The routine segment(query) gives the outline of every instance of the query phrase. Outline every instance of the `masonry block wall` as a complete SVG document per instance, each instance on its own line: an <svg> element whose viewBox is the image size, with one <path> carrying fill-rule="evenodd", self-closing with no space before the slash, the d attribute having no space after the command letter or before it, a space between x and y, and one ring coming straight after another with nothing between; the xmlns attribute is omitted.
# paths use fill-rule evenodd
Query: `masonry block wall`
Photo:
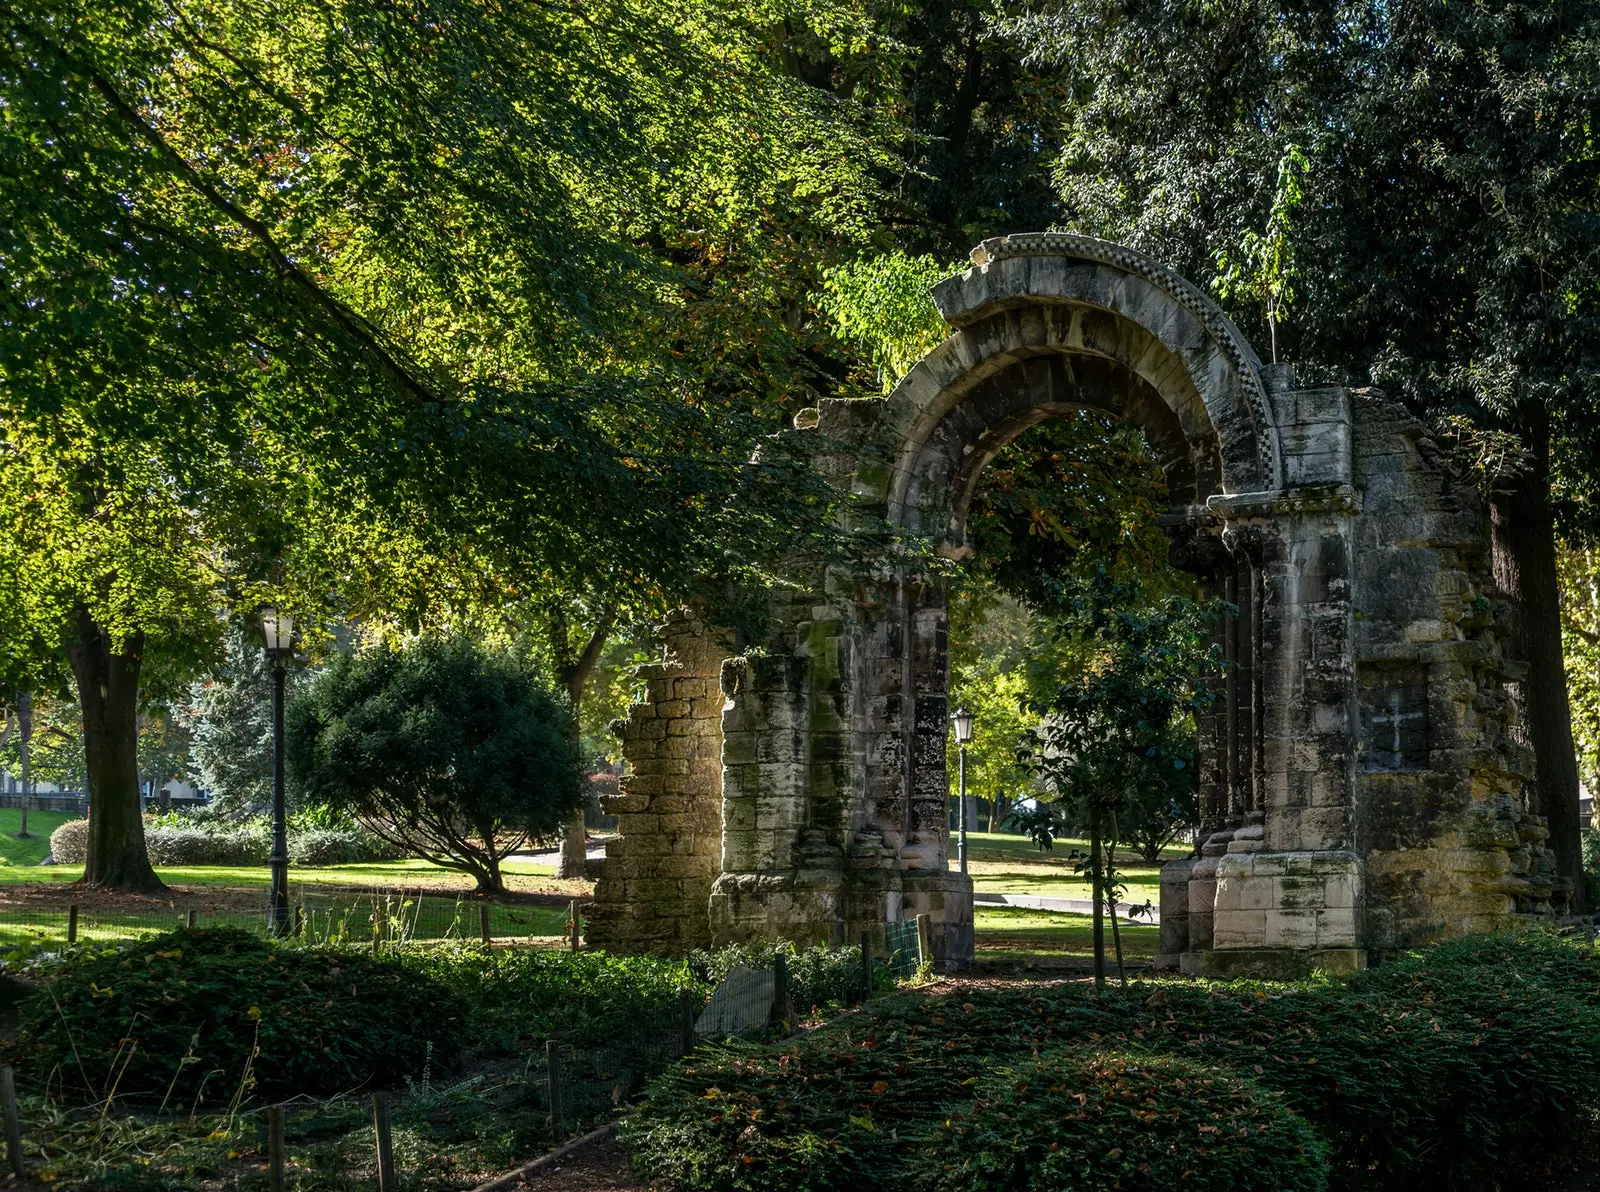
<svg viewBox="0 0 1600 1192"><path fill-rule="evenodd" d="M601 798L603 811L618 816L618 835L609 843L585 929L589 943L614 951L676 954L712 943L706 908L712 886L721 871L723 844L723 761L721 672L727 652L723 637L686 612L671 614L662 627L663 661L640 668L645 694L616 725L627 767L616 795Z"/></svg>
<svg viewBox="0 0 1600 1192"><path fill-rule="evenodd" d="M1532 754L1519 740L1507 685L1518 669L1504 657L1503 618L1491 577L1486 513L1470 482L1451 483L1439 452L1419 422L1375 392L1357 392L1355 478L1364 500L1357 528L1356 666L1359 701L1354 843L1368 867L1367 937L1370 947L1406 946L1448 936L1502 929L1518 914L1548 912L1569 893L1556 879L1543 820L1524 811L1523 787L1532 774Z"/></svg>
<svg viewBox="0 0 1600 1192"><path fill-rule="evenodd" d="M957 968L973 956L971 881L951 869L947 823L948 625L941 575L923 552L964 559L966 507L992 456L1041 419L1089 408L1124 419L1144 430L1168 479L1174 559L1237 608L1216 631L1229 668L1200 733L1204 838L1199 855L1162 871L1162 955L1191 971L1272 976L1360 968L1371 950L1492 928L1562 905L1540 821L1523 811L1529 769L1506 687L1518 670L1503 654L1502 612L1488 580L1488 529L1473 493L1452 483L1421 427L1376 392L1300 385L1289 366L1264 365L1211 299L1169 269L1121 246L1055 233L998 238L973 251L973 268L934 287L933 298L954 332L882 399L825 402L796 421L815 433L815 464L843 497L842 524L886 544L875 565L857 569L802 569L772 592L771 632L735 657L719 637L685 614L667 621L664 663L645 669L646 697L621 727L630 772L608 806L622 821L597 887L590 939L618 950L669 950L763 938L832 943L882 938L885 923L929 914L938 956Z"/></svg>

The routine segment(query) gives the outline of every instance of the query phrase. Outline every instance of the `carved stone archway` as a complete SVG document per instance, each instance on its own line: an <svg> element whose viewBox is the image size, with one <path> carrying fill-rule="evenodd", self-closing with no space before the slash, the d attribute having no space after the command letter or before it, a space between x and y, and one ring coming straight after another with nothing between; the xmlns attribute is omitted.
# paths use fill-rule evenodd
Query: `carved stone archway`
<svg viewBox="0 0 1600 1192"><path fill-rule="evenodd" d="M1527 759L1510 741L1498 626L1485 593L1487 536L1471 494L1453 491L1423 455L1421 428L1373 392L1299 387L1289 367L1265 367L1221 310L1185 280L1134 251L1081 237L1045 233L984 242L966 273L935 286L932 296L953 331L884 400L828 401L804 421L818 432L817 463L867 524L885 521L951 555L965 551L965 511L985 463L1040 419L1088 406L1142 426L1169 480L1168 524L1180 560L1240 610L1218 632L1231 666L1220 710L1201 725L1204 855L1163 871L1162 949L1169 962L1226 973L1358 968L1370 948L1499 925L1519 910L1539 909L1551 892L1537 823L1520 810ZM920 912L933 919L935 951L957 968L972 959L972 885L949 867L945 754L949 670L943 587L914 566L890 563L870 581L833 572L805 577L774 598L775 630L761 648L735 657L715 632L682 615L668 622L666 661L644 672L649 692L622 729L632 771L610 807L622 821L597 889L590 938L613 948L663 950L765 937L844 942Z"/></svg>

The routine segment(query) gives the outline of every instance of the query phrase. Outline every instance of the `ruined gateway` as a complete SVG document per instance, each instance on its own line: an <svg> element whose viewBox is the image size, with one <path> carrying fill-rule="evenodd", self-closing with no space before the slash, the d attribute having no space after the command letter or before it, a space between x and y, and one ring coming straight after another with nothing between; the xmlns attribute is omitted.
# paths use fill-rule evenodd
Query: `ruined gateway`
<svg viewBox="0 0 1600 1192"><path fill-rule="evenodd" d="M1542 821L1524 813L1521 792L1531 768L1507 690L1520 673L1504 656L1490 590L1487 525L1475 495L1442 472L1423 426L1374 390L1300 387L1290 366L1264 366L1233 324L1195 286L1140 253L1099 241L1054 233L1000 237L973 250L973 268L934 287L933 298L953 332L883 400L829 401L797 422L817 429L817 466L878 516L961 557L966 506L988 459L1032 424L1079 406L1105 411L1141 426L1168 476L1173 559L1239 610L1218 629L1230 667L1223 699L1200 726L1203 855L1162 870L1161 949L1166 963L1218 975L1358 969L1372 950L1503 927L1559 897ZM587 926L590 942L617 951L668 951L761 938L842 943L922 912L931 917L935 950L950 968L970 963L974 946L971 881L949 867L946 608L940 583L905 566L869 580L833 573L798 578L763 649L731 657L722 635L682 613L663 626L664 662L645 668L646 695L621 726L629 772L605 809L619 816Z"/></svg>

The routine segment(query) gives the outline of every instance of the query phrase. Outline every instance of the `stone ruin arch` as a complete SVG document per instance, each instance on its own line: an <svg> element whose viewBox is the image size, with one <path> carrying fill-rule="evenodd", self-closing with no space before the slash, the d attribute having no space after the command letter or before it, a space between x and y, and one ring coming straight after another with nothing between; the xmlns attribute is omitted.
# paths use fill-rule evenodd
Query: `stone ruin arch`
<svg viewBox="0 0 1600 1192"><path fill-rule="evenodd" d="M1196 972L1274 974L1360 968L1370 950L1505 926L1559 896L1543 823L1522 809L1531 755L1518 743L1489 576L1487 527L1474 494L1449 482L1421 425L1373 390L1300 386L1290 366L1265 366L1214 302L1172 271L1125 247L1049 232L988 240L972 252L973 268L934 287L933 300L953 332L882 399L828 401L796 422L817 431L816 465L864 511L961 558L967 506L986 462L1032 424L1082 406L1110 413L1142 427L1167 476L1174 559L1238 609L1216 631L1230 665L1219 706L1200 723L1203 855L1163 868L1161 948L1165 962ZM762 938L841 943L923 912L931 916L935 952L952 968L972 960L972 884L949 866L945 756L949 672L945 596L940 582L904 561L869 580L825 571L774 596L775 628L760 649L735 654L723 636L682 612L663 625L664 661L642 670L647 694L620 726L630 770L607 807L621 823L597 884L588 935L613 951L669 951Z"/></svg>

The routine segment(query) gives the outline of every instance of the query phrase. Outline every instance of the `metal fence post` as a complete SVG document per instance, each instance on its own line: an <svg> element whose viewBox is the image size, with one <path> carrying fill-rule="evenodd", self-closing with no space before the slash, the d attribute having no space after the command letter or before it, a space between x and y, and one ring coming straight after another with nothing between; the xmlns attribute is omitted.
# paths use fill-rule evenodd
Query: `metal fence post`
<svg viewBox="0 0 1600 1192"><path fill-rule="evenodd" d="M786 1026L789 1019L789 976L786 956L781 948L774 953L774 993L770 1019L773 1024L782 1023Z"/></svg>
<svg viewBox="0 0 1600 1192"><path fill-rule="evenodd" d="M868 1000L873 996L874 988L873 963L871 949L871 933L863 930L860 943L861 950L863 978L864 1000Z"/></svg>
<svg viewBox="0 0 1600 1192"><path fill-rule="evenodd" d="M68 909L67 933L66 941L69 945L77 943L79 908L77 903L71 903Z"/></svg>
<svg viewBox="0 0 1600 1192"><path fill-rule="evenodd" d="M396 1192L397 1183L393 1157L389 1110L386 1093L378 1092L372 1095L379 1184L381 1192Z"/></svg>
<svg viewBox="0 0 1600 1192"><path fill-rule="evenodd" d="M197 924L197 910L192 908L187 911L186 916L185 926L190 929L194 929Z"/></svg>
<svg viewBox="0 0 1600 1192"><path fill-rule="evenodd" d="M10 1168L16 1177L23 1179L25 1172L21 1141L20 1120L12 1066L0 1066L0 1106L3 1110L4 1127Z"/></svg>
<svg viewBox="0 0 1600 1192"><path fill-rule="evenodd" d="M680 1036L681 1054L687 1055L694 1050L696 1040L695 1031L694 996L690 990L681 990L680 995Z"/></svg>

